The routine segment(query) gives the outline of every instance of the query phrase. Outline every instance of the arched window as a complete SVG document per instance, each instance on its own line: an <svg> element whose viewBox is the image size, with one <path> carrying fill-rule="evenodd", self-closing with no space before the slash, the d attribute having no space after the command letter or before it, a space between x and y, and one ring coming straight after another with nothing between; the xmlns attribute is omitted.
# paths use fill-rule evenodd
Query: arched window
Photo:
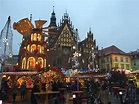
<svg viewBox="0 0 139 104"><path fill-rule="evenodd" d="M26 58L24 57L22 61L22 69L26 69Z"/></svg>
<svg viewBox="0 0 139 104"><path fill-rule="evenodd" d="M37 37L38 41L41 41L41 35L39 33Z"/></svg>
<svg viewBox="0 0 139 104"><path fill-rule="evenodd" d="M30 69L35 68L35 64L36 66L35 62L35 58L34 57L30 57L28 60L27 65L27 69Z"/></svg>
<svg viewBox="0 0 139 104"><path fill-rule="evenodd" d="M38 45L37 48L39 53L42 53L41 46L42 45Z"/></svg>
<svg viewBox="0 0 139 104"><path fill-rule="evenodd" d="M41 47L42 53L44 53L44 47L43 46Z"/></svg>
<svg viewBox="0 0 139 104"><path fill-rule="evenodd" d="M33 44L31 46L31 52L34 52L36 50L36 46L37 45Z"/></svg>
<svg viewBox="0 0 139 104"><path fill-rule="evenodd" d="M29 53L30 49L30 45L27 46L27 50Z"/></svg>
<svg viewBox="0 0 139 104"><path fill-rule="evenodd" d="M46 68L46 59L44 59L44 68Z"/></svg>
<svg viewBox="0 0 139 104"><path fill-rule="evenodd" d="M33 40L36 41L37 41L37 34L35 32L34 35Z"/></svg>
<svg viewBox="0 0 139 104"><path fill-rule="evenodd" d="M37 64L42 68L43 68L43 58L39 57L37 60Z"/></svg>
<svg viewBox="0 0 139 104"><path fill-rule="evenodd" d="M31 34L31 41L33 41L34 35L35 34Z"/></svg>

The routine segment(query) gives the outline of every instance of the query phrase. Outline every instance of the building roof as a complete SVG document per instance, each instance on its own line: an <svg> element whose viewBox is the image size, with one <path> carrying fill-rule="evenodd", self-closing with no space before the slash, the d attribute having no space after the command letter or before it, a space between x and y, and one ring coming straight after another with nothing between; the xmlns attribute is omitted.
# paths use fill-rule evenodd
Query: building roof
<svg viewBox="0 0 139 104"><path fill-rule="evenodd" d="M99 51L100 55L102 52L104 55L113 54L127 54L121 50L114 45L113 45L111 46L110 46Z"/></svg>
<svg viewBox="0 0 139 104"><path fill-rule="evenodd" d="M139 55L139 49L135 50L137 51L132 51L127 54L134 55Z"/></svg>

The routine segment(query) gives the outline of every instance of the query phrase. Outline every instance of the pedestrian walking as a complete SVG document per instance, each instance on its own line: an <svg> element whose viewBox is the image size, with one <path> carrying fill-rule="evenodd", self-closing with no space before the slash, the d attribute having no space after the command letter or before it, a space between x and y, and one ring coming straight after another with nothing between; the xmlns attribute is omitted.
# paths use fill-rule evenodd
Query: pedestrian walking
<svg viewBox="0 0 139 104"><path fill-rule="evenodd" d="M37 102L39 98L39 96L35 95L34 92L40 92L40 89L38 83L35 82L31 92L31 104L37 104Z"/></svg>
<svg viewBox="0 0 139 104"><path fill-rule="evenodd" d="M13 102L14 104L16 99L17 94L17 90L18 88L16 82L14 82L11 89L12 90Z"/></svg>
<svg viewBox="0 0 139 104"><path fill-rule="evenodd" d="M5 79L7 80L4 80L3 87L2 85L4 93L4 94L3 98L4 96L4 100L6 100L8 98L9 92L9 84L8 86L9 79Z"/></svg>
<svg viewBox="0 0 139 104"><path fill-rule="evenodd" d="M109 104L109 93L108 86L105 80L104 82L103 80L102 85L100 91L100 99L102 104Z"/></svg>
<svg viewBox="0 0 139 104"><path fill-rule="evenodd" d="M21 91L21 99L25 99L24 98L26 91L26 83L24 82L23 81L20 87Z"/></svg>

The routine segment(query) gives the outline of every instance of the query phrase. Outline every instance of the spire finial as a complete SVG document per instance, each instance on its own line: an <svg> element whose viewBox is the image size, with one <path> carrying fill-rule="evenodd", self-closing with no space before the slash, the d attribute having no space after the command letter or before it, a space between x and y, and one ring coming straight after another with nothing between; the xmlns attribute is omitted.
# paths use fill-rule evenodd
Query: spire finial
<svg viewBox="0 0 139 104"><path fill-rule="evenodd" d="M90 26L89 31L91 34L91 28Z"/></svg>
<svg viewBox="0 0 139 104"><path fill-rule="evenodd" d="M53 7L53 13L54 11L54 5Z"/></svg>
<svg viewBox="0 0 139 104"><path fill-rule="evenodd" d="M64 19L67 19L68 20L67 8L66 11L64 14Z"/></svg>
<svg viewBox="0 0 139 104"><path fill-rule="evenodd" d="M32 14L30 14L30 21L32 21Z"/></svg>
<svg viewBox="0 0 139 104"><path fill-rule="evenodd" d="M10 16L9 15L8 20L10 20Z"/></svg>

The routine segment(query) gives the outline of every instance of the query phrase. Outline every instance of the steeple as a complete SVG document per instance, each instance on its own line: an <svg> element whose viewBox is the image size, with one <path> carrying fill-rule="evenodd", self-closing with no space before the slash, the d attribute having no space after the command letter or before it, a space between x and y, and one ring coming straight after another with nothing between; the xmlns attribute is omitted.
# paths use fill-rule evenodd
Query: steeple
<svg viewBox="0 0 139 104"><path fill-rule="evenodd" d="M50 24L49 26L57 26L56 23L56 19L54 9L54 5L53 7L53 12L51 13Z"/></svg>
<svg viewBox="0 0 139 104"><path fill-rule="evenodd" d="M65 14L64 12L64 20L68 20L68 16L67 9Z"/></svg>
<svg viewBox="0 0 139 104"><path fill-rule="evenodd" d="M91 35L91 28L89 28L89 32Z"/></svg>

